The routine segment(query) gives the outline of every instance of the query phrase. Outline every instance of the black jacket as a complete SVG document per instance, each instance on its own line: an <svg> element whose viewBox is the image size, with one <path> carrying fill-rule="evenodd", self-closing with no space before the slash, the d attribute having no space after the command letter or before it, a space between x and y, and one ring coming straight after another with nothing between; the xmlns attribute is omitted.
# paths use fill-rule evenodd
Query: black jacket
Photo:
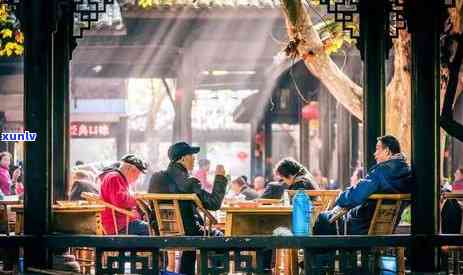
<svg viewBox="0 0 463 275"><path fill-rule="evenodd" d="M319 189L318 185L316 183L312 183L309 179L305 178L300 179L302 180L296 182L290 186L287 184L283 182L270 182L266 187L263 194L262 194L260 198L265 199L281 199L285 189L292 190L314 190Z"/></svg>
<svg viewBox="0 0 463 275"><path fill-rule="evenodd" d="M227 183L227 179L223 176L216 176L214 182L215 183L211 194L202 189L200 182L197 178L191 177L186 169L180 163L171 163L166 171L156 172L151 178L148 193L164 193L197 194L206 209L214 211L220 209L225 193ZM195 235L201 235L200 226L203 222L192 202L180 202L181 212L186 235L194 236Z"/></svg>

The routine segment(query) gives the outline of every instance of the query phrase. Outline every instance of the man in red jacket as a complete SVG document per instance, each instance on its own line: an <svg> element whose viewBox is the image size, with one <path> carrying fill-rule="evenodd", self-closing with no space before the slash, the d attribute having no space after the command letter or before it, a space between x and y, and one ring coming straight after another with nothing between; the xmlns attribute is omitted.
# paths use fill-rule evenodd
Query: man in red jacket
<svg viewBox="0 0 463 275"><path fill-rule="evenodd" d="M132 154L130 154L123 157L120 162L120 167L117 169L110 169L105 172L102 178L101 189L100 193L103 200L113 205L130 211L134 213L134 216L129 218L129 221L127 225L127 216L116 212L116 223L113 219L112 210L108 208L105 209L102 214L102 223L106 233L109 235L116 234L115 223L117 224L117 232L125 232L128 225L128 234L139 235L149 235L148 224L142 220L136 209L137 205L136 200L130 192L130 185L134 184L140 175L146 171L147 167L146 163L139 158Z"/></svg>

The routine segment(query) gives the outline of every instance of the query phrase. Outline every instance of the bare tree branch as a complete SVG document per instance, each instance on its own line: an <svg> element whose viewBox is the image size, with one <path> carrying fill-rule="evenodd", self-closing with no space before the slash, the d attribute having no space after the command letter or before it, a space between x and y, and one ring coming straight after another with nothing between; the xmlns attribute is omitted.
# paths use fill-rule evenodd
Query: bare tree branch
<svg viewBox="0 0 463 275"><path fill-rule="evenodd" d="M161 79L165 88L167 94L173 106L175 106L174 103L175 105L174 99L168 84L165 78L163 78Z"/></svg>

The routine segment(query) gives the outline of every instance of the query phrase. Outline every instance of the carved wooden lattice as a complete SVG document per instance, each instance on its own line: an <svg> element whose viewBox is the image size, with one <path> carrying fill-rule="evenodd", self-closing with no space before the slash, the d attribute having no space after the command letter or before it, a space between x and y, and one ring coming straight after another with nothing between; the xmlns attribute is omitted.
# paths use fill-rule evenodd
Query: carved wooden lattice
<svg viewBox="0 0 463 275"><path fill-rule="evenodd" d="M84 30L90 30L92 23L98 22L100 15L106 13L108 6L114 4L114 0L74 0L74 23L75 27L74 36L76 38L82 38Z"/></svg>
<svg viewBox="0 0 463 275"><path fill-rule="evenodd" d="M128 268L130 274L139 274L143 275L154 274L158 274L159 250L125 250L103 249L96 249L96 274L125 274Z"/></svg>
<svg viewBox="0 0 463 275"><path fill-rule="evenodd" d="M343 30L349 33L352 38L358 39L360 35L359 33L359 29L355 27L355 23L359 21L353 19L359 17L359 8L361 0L320 0L320 4L325 5L328 13L333 14L335 21L342 24ZM387 21L389 34L390 38L397 38L400 30L404 30L407 26L405 17L404 6L405 0L388 0L386 8L388 13ZM442 4L446 7L455 7L455 0L443 0Z"/></svg>
<svg viewBox="0 0 463 275"><path fill-rule="evenodd" d="M389 27L388 25L389 30L389 34L391 38L397 38L399 34L399 31L402 30L406 29L406 23L404 9L404 0L389 0L389 4L390 4L388 8L389 10Z"/></svg>
<svg viewBox="0 0 463 275"><path fill-rule="evenodd" d="M354 25L355 21L359 21L353 19L359 16L359 8L360 0L335 0L337 1L329 0L320 0L320 4L327 6L327 12L334 15L335 21L342 24L343 30L349 33L352 38L359 39L359 34L358 29Z"/></svg>
<svg viewBox="0 0 463 275"><path fill-rule="evenodd" d="M247 249L243 250L235 249L231 251L234 253L230 255L230 251L221 251L201 250L201 274L227 274L230 272L236 273L257 274L266 274L264 268L263 260L265 256L272 256L262 250L256 249Z"/></svg>

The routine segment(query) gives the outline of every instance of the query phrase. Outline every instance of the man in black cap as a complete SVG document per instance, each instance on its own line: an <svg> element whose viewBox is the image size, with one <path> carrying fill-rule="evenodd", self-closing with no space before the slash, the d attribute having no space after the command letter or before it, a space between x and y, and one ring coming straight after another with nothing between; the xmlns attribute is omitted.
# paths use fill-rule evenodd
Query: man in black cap
<svg viewBox="0 0 463 275"><path fill-rule="evenodd" d="M150 180L149 193L169 193L192 194L197 194L206 209L211 210L218 210L222 203L225 193L227 182L223 165L217 165L212 193L209 193L202 189L200 182L196 177L189 176L194 167L195 158L194 154L199 153L200 147L193 147L184 142L178 142L170 147L168 151L168 156L171 162L166 170L155 173ZM200 236L204 234L202 226L203 222L196 208L192 202L180 202L181 213L185 230L186 236ZM184 251L182 255L180 273L187 274L194 274L196 255L195 251Z"/></svg>
<svg viewBox="0 0 463 275"><path fill-rule="evenodd" d="M107 208L102 212L102 224L106 234L110 235L125 232L126 228L129 234L140 235L149 235L148 224L142 221L140 216L136 210L137 206L136 200L130 192L130 185L134 184L142 173L145 173L147 168L147 164L133 154L128 154L121 159L119 168L114 168L105 170L104 174L100 176L102 180L100 192L101 197L104 201L120 208L128 210L132 212L133 216L129 218L128 223L125 215L118 213L115 214L115 222L111 209Z"/></svg>

